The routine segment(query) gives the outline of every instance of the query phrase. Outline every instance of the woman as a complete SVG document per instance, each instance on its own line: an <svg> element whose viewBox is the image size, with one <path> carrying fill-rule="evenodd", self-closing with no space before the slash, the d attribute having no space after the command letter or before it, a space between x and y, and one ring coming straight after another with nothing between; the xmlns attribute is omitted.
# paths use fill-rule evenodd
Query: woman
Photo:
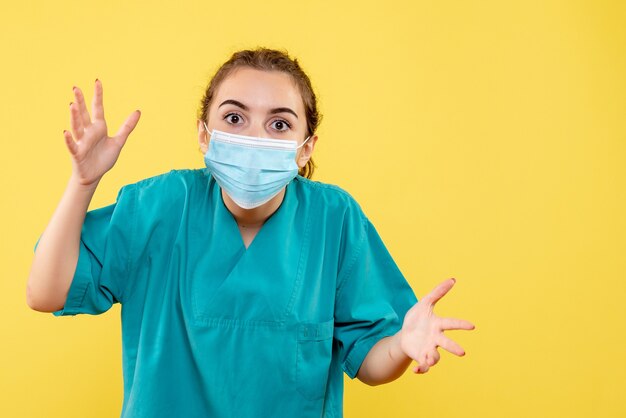
<svg viewBox="0 0 626 418"><path fill-rule="evenodd" d="M320 117L310 81L295 59L280 51L261 48L236 52L214 75L203 98L198 117L198 140L207 168L175 170L122 187L114 204L85 212L101 178L112 167L141 114L133 111L114 137L108 137L103 109L101 81L96 80L91 120L80 88L74 88L76 102L71 104L71 132L63 131L72 160L72 175L57 210L38 241L28 283L28 303L31 308L56 315L101 314L117 302L122 303L124 399L121 417L297 417L342 416L343 372L370 385L384 384L401 376L413 359L419 363L412 371L423 374L439 360L438 345L457 355L464 355L463 348L443 335L445 329L474 329L469 321L434 316L433 305L454 285L454 278L443 282L419 302L375 230L356 201L340 187L310 180L315 166L312 159Z"/></svg>

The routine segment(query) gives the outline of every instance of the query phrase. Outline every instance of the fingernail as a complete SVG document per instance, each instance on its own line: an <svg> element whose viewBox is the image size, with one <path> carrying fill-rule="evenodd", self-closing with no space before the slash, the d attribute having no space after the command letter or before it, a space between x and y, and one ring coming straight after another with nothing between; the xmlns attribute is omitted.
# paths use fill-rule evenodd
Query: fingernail
<svg viewBox="0 0 626 418"><path fill-rule="evenodd" d="M76 88L76 86L73 86L72 89L75 90Z"/></svg>
<svg viewBox="0 0 626 418"><path fill-rule="evenodd" d="M69 105L71 106L73 102L70 102Z"/></svg>
<svg viewBox="0 0 626 418"><path fill-rule="evenodd" d="M95 80L97 83L98 79L98 78L96 78Z"/></svg>
<svg viewBox="0 0 626 418"><path fill-rule="evenodd" d="M454 278L451 279L456 283L456 279Z"/></svg>

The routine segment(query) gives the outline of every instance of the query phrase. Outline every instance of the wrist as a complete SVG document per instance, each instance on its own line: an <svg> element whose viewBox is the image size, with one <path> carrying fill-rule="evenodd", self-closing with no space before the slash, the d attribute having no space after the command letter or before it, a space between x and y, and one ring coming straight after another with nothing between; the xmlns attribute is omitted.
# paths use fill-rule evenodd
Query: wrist
<svg viewBox="0 0 626 418"><path fill-rule="evenodd" d="M405 361L410 358L402 350L401 344L402 334L402 329L395 334L395 335L391 336L390 340L389 349L389 355L392 360L397 361Z"/></svg>
<svg viewBox="0 0 626 418"><path fill-rule="evenodd" d="M68 182L70 187L80 192L84 192L93 194L98 186L100 179L97 180L89 184L85 184L80 181L73 173L70 177Z"/></svg>

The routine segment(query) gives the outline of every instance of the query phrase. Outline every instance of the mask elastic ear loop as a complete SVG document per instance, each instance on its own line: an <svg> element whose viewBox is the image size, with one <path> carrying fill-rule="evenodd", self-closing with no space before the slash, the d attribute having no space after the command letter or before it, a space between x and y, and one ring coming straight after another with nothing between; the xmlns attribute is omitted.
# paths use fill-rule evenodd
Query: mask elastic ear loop
<svg viewBox="0 0 626 418"><path fill-rule="evenodd" d="M298 149L304 145L311 137L310 135L303 143L296 147L296 149Z"/></svg>
<svg viewBox="0 0 626 418"><path fill-rule="evenodd" d="M209 130L207 126L205 121L203 121L203 125L205 126L205 131L208 133L206 134L211 136L213 135L209 133Z"/></svg>

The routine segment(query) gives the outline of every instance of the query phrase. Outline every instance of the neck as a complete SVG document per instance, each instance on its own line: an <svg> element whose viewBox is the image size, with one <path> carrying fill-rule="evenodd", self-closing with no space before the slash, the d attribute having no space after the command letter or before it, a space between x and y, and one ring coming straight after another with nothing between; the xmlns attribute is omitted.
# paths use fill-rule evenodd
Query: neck
<svg viewBox="0 0 626 418"><path fill-rule="evenodd" d="M283 188L277 195L264 204L252 209L245 209L238 206L222 188L221 192L224 203L235 219L239 226L252 228L262 226L265 221L279 208L283 200L285 193L285 188Z"/></svg>

